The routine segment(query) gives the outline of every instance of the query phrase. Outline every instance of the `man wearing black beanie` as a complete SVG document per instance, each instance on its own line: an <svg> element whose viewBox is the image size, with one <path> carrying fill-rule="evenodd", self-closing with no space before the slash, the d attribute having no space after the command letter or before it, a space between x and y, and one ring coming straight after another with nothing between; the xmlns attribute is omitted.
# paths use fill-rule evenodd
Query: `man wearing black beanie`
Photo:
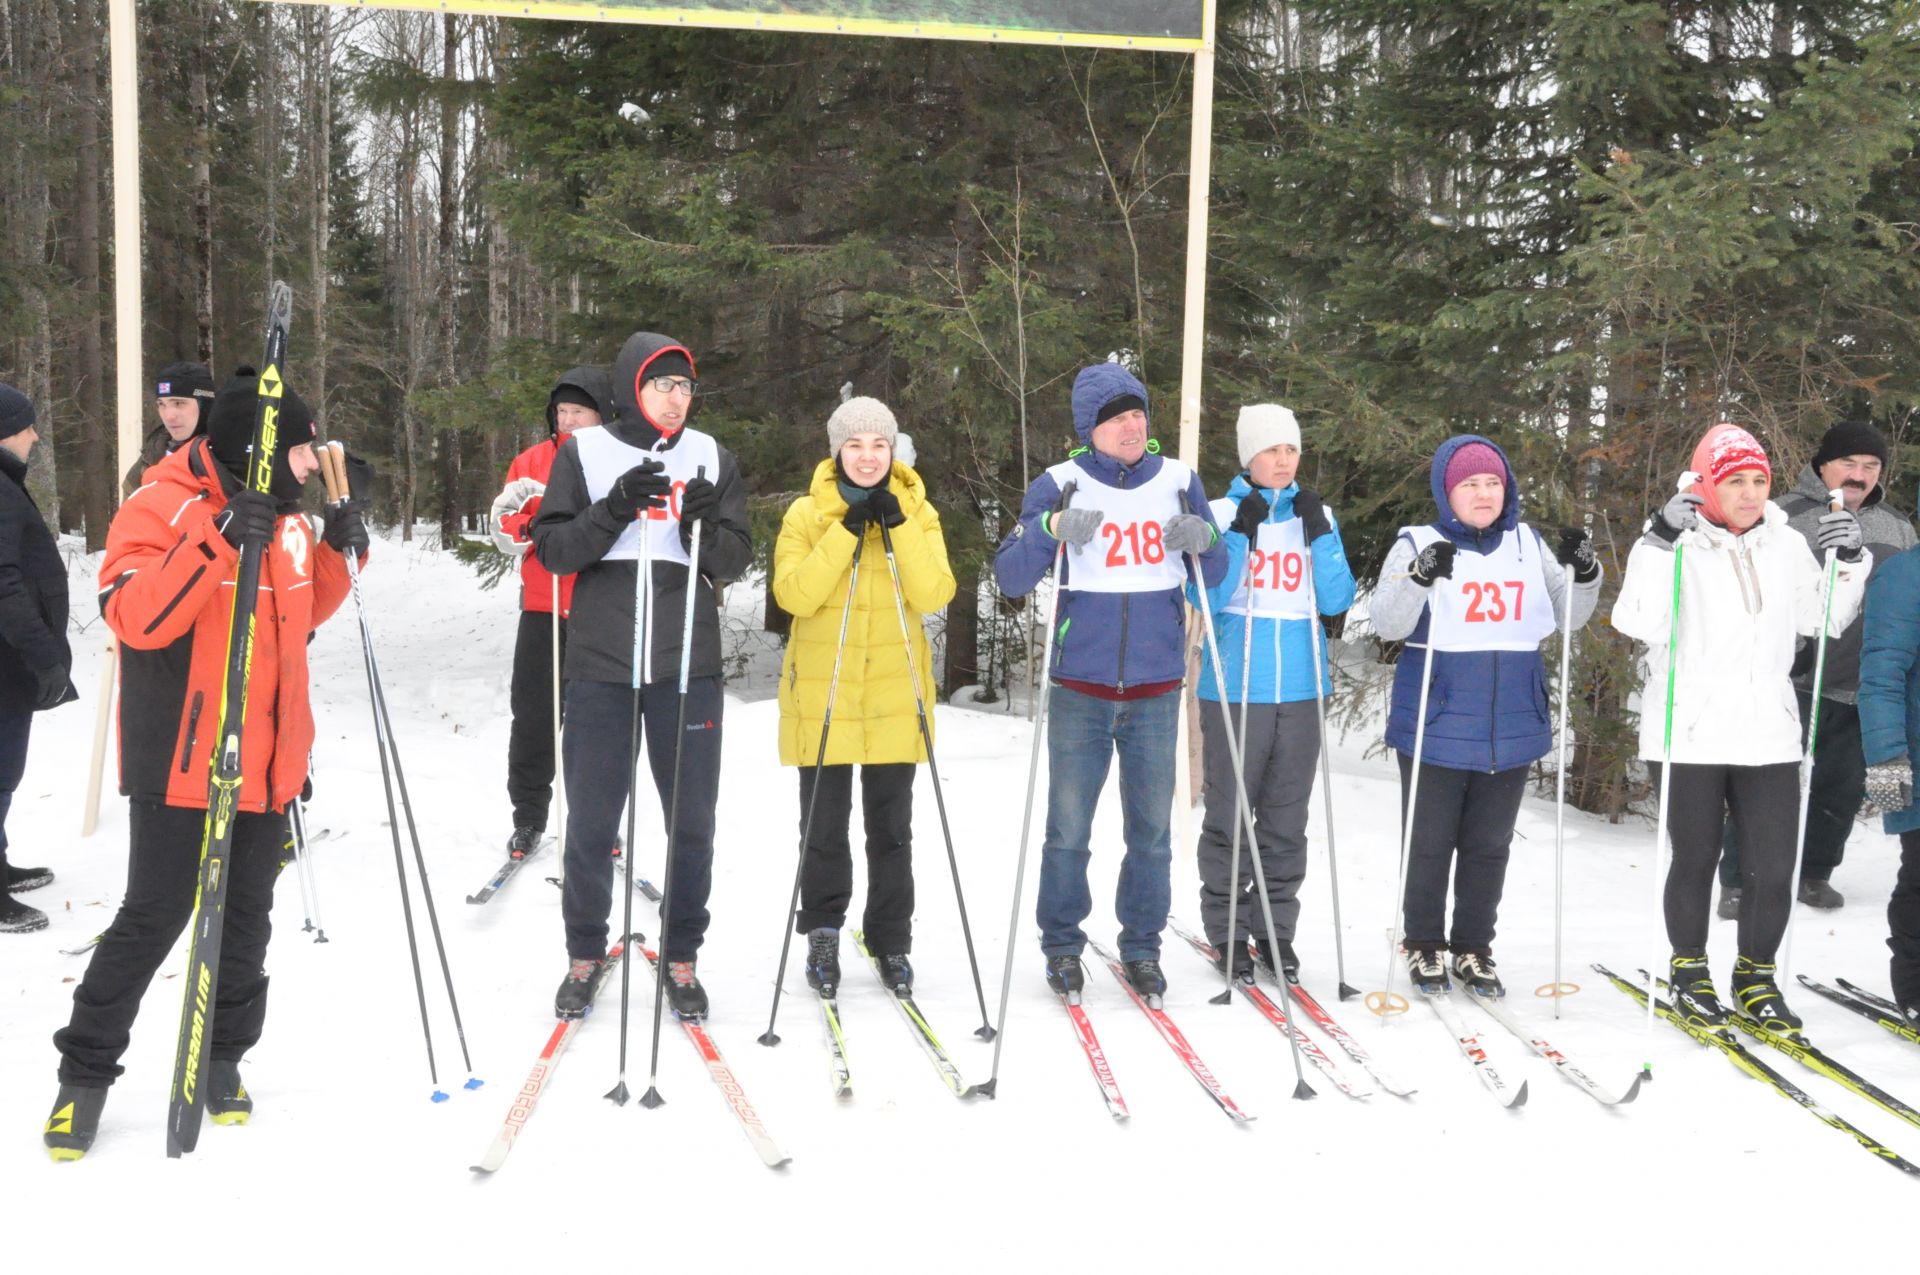
<svg viewBox="0 0 1920 1275"><path fill-rule="evenodd" d="M1865 765L1857 704L1865 609L1842 633L1827 642L1807 812L1805 844L1797 893L1799 902L1822 909L1841 908L1845 897L1830 884L1865 796ZM1885 563L1917 542L1910 519L1884 504L1886 466L1890 452L1885 436L1867 420L1844 420L1826 430L1810 462L1801 469L1793 489L1777 501L1818 558L1821 520L1829 513L1830 491L1840 491L1846 508L1860 523L1865 545L1876 563ZM1738 848L1730 821L1723 835L1719 916L1738 917L1741 893ZM1804 734L1813 709L1816 645L1803 642L1793 670Z"/></svg>
<svg viewBox="0 0 1920 1275"><path fill-rule="evenodd" d="M205 433L215 390L212 375L204 364L183 361L171 363L161 368L153 384L159 423L145 436L140 455L125 477L122 495L129 495L141 485L148 467L176 450L190 439Z"/></svg>

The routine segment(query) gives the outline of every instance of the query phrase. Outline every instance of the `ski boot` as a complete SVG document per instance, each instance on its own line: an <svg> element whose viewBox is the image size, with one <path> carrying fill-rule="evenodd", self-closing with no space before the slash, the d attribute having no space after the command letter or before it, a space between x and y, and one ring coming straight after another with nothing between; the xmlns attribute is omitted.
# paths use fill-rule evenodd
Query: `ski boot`
<svg viewBox="0 0 1920 1275"><path fill-rule="evenodd" d="M1155 957L1125 961L1123 965L1127 981L1133 989L1147 1004L1149 1008L1157 1010L1163 1008L1163 999L1167 984L1159 962Z"/></svg>
<svg viewBox="0 0 1920 1275"><path fill-rule="evenodd" d="M875 956L876 967L884 984L898 996L910 996L912 992L913 973L908 957L904 954L889 954Z"/></svg>
<svg viewBox="0 0 1920 1275"><path fill-rule="evenodd" d="M1236 934L1232 952L1232 977L1237 983L1251 984L1254 976L1254 959L1247 946L1244 934ZM1221 954L1225 944L1221 942L1212 944L1215 950L1214 969L1226 973L1227 956Z"/></svg>
<svg viewBox="0 0 1920 1275"><path fill-rule="evenodd" d="M577 959L572 961L567 975L556 993L555 1004L556 1016L563 1019L581 1018L591 1011L597 976L607 962L603 959Z"/></svg>
<svg viewBox="0 0 1920 1275"><path fill-rule="evenodd" d="M1727 1011L1720 1001L1712 982L1708 961L1704 955L1683 956L1675 953L1670 960L1669 985L1675 1012L1691 1025L1717 1031L1726 1027Z"/></svg>
<svg viewBox="0 0 1920 1275"><path fill-rule="evenodd" d="M668 979L665 990L669 1004L675 1014L682 1019L701 1020L707 1016L709 1009L708 997L697 978L694 961L669 961L666 966Z"/></svg>
<svg viewBox="0 0 1920 1275"><path fill-rule="evenodd" d="M216 1058L211 1061L207 1097L207 1111L213 1123L225 1125L240 1125L248 1123L253 1109L253 1102L242 1083L237 1060L225 1060Z"/></svg>
<svg viewBox="0 0 1920 1275"><path fill-rule="evenodd" d="M1260 966L1273 975L1276 969L1275 955L1277 954L1278 977L1283 978L1289 984L1299 984L1300 963L1289 940L1278 940L1277 949L1269 951L1271 940L1264 936L1257 936L1254 940L1254 955Z"/></svg>
<svg viewBox="0 0 1920 1275"><path fill-rule="evenodd" d="M1487 998L1505 997L1506 991L1495 969L1495 963L1486 951L1455 951L1451 971L1473 994Z"/></svg>
<svg viewBox="0 0 1920 1275"><path fill-rule="evenodd" d="M1741 955L1735 962L1732 984L1737 1010L1746 1018L1768 1032L1791 1038L1799 1038L1804 1023L1787 1005L1777 983L1777 966L1771 962L1755 962Z"/></svg>
<svg viewBox="0 0 1920 1275"><path fill-rule="evenodd" d="M1826 910L1838 909L1844 905L1844 897L1825 879L1803 878L1799 885L1797 895L1799 902L1815 908Z"/></svg>
<svg viewBox="0 0 1920 1275"><path fill-rule="evenodd" d="M1050 989L1071 1004L1078 1004L1084 987L1084 969L1078 955L1059 955L1046 957L1046 979Z"/></svg>
<svg viewBox="0 0 1920 1275"><path fill-rule="evenodd" d="M1405 949L1409 976L1415 990L1421 994L1430 996L1450 993L1451 987L1442 948L1435 946L1416 946Z"/></svg>
<svg viewBox="0 0 1920 1275"><path fill-rule="evenodd" d="M43 887L52 883L55 878L51 870L43 867L31 868L8 866L5 887L8 892L23 892Z"/></svg>
<svg viewBox="0 0 1920 1275"><path fill-rule="evenodd" d="M836 998L841 972L839 958L840 930L834 927L819 927L807 932L808 948L804 972L808 983L822 998L831 999Z"/></svg>
<svg viewBox="0 0 1920 1275"><path fill-rule="evenodd" d="M48 928L49 920L45 913L20 902L9 894L0 894L0 933L25 933Z"/></svg>
<svg viewBox="0 0 1920 1275"><path fill-rule="evenodd" d="M97 1135L100 1117L108 1091L105 1086L82 1086L62 1083L59 1088L53 1108L43 1130L43 1142L55 1162L79 1160L89 1151Z"/></svg>
<svg viewBox="0 0 1920 1275"><path fill-rule="evenodd" d="M1738 886L1725 886L1721 889L1715 913L1720 919L1735 920L1739 918L1741 908L1742 888Z"/></svg>
<svg viewBox="0 0 1920 1275"><path fill-rule="evenodd" d="M506 845L509 856L516 859L524 858L532 854L539 844L543 830L529 826L516 826Z"/></svg>

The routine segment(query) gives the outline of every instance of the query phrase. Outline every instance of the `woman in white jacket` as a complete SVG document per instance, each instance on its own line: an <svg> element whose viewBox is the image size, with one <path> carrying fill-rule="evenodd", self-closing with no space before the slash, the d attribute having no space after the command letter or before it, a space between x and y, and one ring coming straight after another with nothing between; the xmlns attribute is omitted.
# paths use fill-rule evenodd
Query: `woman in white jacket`
<svg viewBox="0 0 1920 1275"><path fill-rule="evenodd" d="M1831 512L1821 520L1819 544L1837 554L1836 584L1829 614L1822 563L1768 497L1772 469L1760 444L1746 430L1720 423L1697 444L1690 467L1703 478L1666 503L1631 552L1612 620L1615 628L1647 645L1639 749L1658 783L1662 759L1672 761L1668 825L1673 857L1664 892L1665 923L1672 948L1670 978L1676 1007L1693 1022L1717 1029L1727 1021L1705 959L1709 909L1724 820L1730 815L1743 848L1743 900L1732 983L1736 1010L1768 1030L1797 1034L1801 1023L1781 997L1774 961L1791 906L1802 733L1790 672L1799 639L1817 634L1824 614L1831 637L1841 633L1860 608L1871 560L1863 555L1860 526L1850 511ZM1673 619L1677 545L1680 552L1677 639ZM1670 710L1667 704L1670 662L1675 669Z"/></svg>

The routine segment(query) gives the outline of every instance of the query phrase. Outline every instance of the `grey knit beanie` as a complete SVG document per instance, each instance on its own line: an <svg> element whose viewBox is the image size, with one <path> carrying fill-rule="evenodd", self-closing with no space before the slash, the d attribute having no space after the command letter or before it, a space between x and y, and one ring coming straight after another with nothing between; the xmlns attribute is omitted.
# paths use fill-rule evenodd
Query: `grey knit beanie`
<svg viewBox="0 0 1920 1275"><path fill-rule="evenodd" d="M850 398L838 406L830 417L827 426L831 456L836 457L848 438L857 433L877 433L886 440L890 448L894 445L898 432L896 420L890 409L878 399L861 396Z"/></svg>

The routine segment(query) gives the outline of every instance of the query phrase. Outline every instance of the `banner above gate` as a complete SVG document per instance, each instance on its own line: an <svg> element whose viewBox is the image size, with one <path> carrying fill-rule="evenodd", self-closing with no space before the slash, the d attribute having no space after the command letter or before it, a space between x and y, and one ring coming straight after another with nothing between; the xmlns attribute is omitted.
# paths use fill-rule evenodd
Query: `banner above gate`
<svg viewBox="0 0 1920 1275"><path fill-rule="evenodd" d="M512 17L726 29L948 39L985 42L1187 51L1203 48L1204 0L710 0L698 5L665 5L652 0L443 0L347 0L340 7L409 9L430 12L457 12ZM328 0L293 0L299 3L322 3Z"/></svg>

